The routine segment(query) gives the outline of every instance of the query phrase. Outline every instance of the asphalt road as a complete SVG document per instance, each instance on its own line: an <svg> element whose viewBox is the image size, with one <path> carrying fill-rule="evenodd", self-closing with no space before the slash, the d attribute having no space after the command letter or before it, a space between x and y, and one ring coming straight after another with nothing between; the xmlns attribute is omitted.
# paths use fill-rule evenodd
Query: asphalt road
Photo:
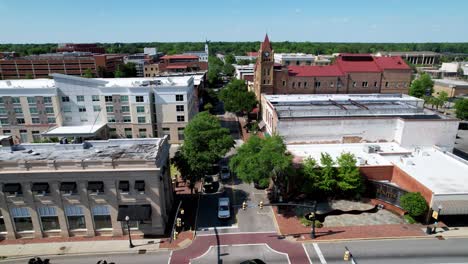
<svg viewBox="0 0 468 264"><path fill-rule="evenodd" d="M387 264L400 263L416 264L439 263L468 263L468 238L450 238L446 240L439 240L435 238L433 239L411 239L399 240L363 241L319 243L314 244L310 243L304 245L311 259L312 263L346 263L343 259L345 245L349 249L353 256L356 263L360 264L383 263ZM319 258L322 253L322 259Z"/></svg>
<svg viewBox="0 0 468 264"><path fill-rule="evenodd" d="M170 253L169 251L162 251L153 253L142 254L124 254L100 255L78 256L54 256L50 257L50 264L94 264L101 260L106 260L108 264L112 262L116 264L147 264L164 263L168 263L169 259ZM5 264L27 264L29 259L22 259L20 260L0 261L0 263Z"/></svg>
<svg viewBox="0 0 468 264"><path fill-rule="evenodd" d="M279 253L274 251L270 248L265 245L258 244L260 245L244 245L222 246L217 247L215 246L211 247L209 251L202 256L191 261L192 264L207 264L218 263L218 259L222 259L222 264L238 264L243 261L255 259L259 259L269 264L274 264L276 263L281 264L288 263L288 257L284 254Z"/></svg>

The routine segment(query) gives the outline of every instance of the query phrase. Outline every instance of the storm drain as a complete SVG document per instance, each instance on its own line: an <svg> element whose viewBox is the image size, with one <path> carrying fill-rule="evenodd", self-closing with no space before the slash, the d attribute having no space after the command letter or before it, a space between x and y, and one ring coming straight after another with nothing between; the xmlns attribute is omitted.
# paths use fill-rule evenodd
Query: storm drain
<svg viewBox="0 0 468 264"><path fill-rule="evenodd" d="M139 251L138 249L138 254L145 254L147 250L145 249L140 249Z"/></svg>
<svg viewBox="0 0 468 264"><path fill-rule="evenodd" d="M445 240L445 238L443 236L439 235L438 236L434 236L439 240Z"/></svg>

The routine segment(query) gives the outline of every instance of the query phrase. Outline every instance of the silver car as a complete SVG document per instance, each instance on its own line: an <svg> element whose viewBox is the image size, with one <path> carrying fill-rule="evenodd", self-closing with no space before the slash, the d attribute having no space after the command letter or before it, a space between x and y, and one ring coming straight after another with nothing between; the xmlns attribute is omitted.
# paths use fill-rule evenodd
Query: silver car
<svg viewBox="0 0 468 264"><path fill-rule="evenodd" d="M218 218L221 219L229 219L230 217L230 201L228 197L220 197L218 201Z"/></svg>

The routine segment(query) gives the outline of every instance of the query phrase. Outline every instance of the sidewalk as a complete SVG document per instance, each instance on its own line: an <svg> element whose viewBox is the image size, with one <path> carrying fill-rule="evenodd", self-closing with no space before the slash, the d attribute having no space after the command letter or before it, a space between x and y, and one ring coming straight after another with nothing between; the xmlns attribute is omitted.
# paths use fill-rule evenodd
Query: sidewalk
<svg viewBox="0 0 468 264"><path fill-rule="evenodd" d="M137 239L132 241L135 246L134 248L129 248L129 244L128 240L118 239L120 240L94 240L70 242L54 242L22 243L8 244L4 243L0 244L0 257L19 258L39 256L56 255L81 254L119 253L136 253L141 250L152 251L160 250L160 239Z"/></svg>

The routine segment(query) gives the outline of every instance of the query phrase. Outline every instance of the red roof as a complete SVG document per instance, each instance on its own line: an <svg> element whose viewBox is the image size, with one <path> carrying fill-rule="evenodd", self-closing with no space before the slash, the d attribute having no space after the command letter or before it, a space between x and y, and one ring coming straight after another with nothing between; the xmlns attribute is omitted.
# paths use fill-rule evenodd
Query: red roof
<svg viewBox="0 0 468 264"><path fill-rule="evenodd" d="M251 56L255 57L258 56L258 52L247 52L247 56Z"/></svg>
<svg viewBox="0 0 468 264"><path fill-rule="evenodd" d="M411 69L406 63L400 56L390 56L386 57L374 57L374 59L377 65L382 69L403 69L407 70Z"/></svg>
<svg viewBox="0 0 468 264"><path fill-rule="evenodd" d="M166 55L160 58L163 59L196 59L200 58L198 56L190 55Z"/></svg>
<svg viewBox="0 0 468 264"><path fill-rule="evenodd" d="M326 66L288 66L288 71L290 76L305 77L318 77L337 76L341 76L345 75L343 73L337 65L328 65Z"/></svg>
<svg viewBox="0 0 468 264"><path fill-rule="evenodd" d="M347 73L350 72L382 72L375 62L373 57L369 54L342 54L336 59L336 64L342 71Z"/></svg>

